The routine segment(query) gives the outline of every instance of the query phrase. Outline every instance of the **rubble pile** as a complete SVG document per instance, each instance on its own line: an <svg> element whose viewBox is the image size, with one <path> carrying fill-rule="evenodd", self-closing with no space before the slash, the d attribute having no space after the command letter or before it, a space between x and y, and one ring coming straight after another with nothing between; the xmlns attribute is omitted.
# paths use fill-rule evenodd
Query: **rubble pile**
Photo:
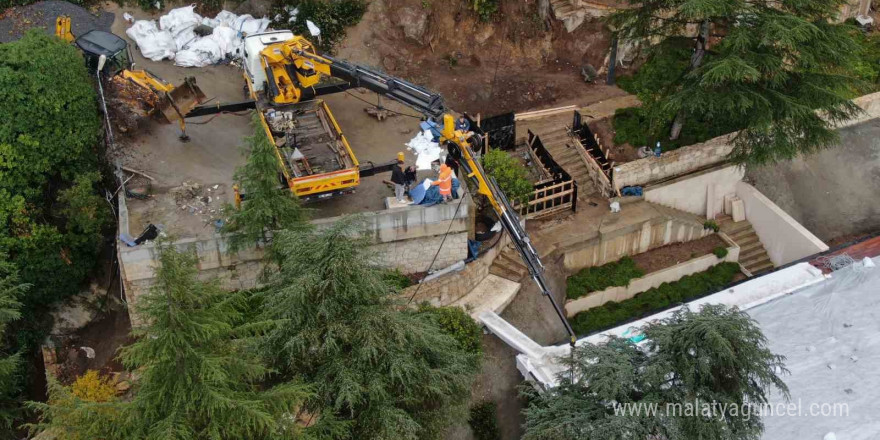
<svg viewBox="0 0 880 440"><path fill-rule="evenodd" d="M182 185L171 189L169 192L173 197L176 205L182 210L187 210L190 214L203 216L207 219L215 218L221 212L223 205L223 201L222 197L225 193L225 189L222 184L217 184L210 186L205 186L196 182L191 182L185 181Z"/></svg>

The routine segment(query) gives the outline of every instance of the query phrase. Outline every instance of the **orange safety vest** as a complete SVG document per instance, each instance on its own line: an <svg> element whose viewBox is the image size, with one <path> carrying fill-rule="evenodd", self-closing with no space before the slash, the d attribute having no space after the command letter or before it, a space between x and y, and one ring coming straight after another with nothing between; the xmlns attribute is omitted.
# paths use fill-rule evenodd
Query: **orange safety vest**
<svg viewBox="0 0 880 440"><path fill-rule="evenodd" d="M444 196L451 195L452 185L452 170L448 168L443 170L442 170L437 181L432 182L432 185L436 185L439 186L439 193Z"/></svg>

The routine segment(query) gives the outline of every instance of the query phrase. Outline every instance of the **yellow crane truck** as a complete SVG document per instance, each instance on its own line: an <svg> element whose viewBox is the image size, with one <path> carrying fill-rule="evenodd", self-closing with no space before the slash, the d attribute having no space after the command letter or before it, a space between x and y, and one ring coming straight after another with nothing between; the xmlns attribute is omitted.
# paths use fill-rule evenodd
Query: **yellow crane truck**
<svg viewBox="0 0 880 440"><path fill-rule="evenodd" d="M350 144L328 105L319 96L345 91L350 88L363 87L386 97L416 108L423 113L437 117L443 114L442 98L420 87L377 71L319 54L310 41L287 30L267 32L246 36L243 43L244 75L249 100L237 103L216 104L197 107L187 117L201 116L221 112L255 108L269 139L274 142L282 171L282 179L292 192L304 202L324 199L354 192L362 177L390 170L391 163L377 165L361 165L355 154L357 147Z"/></svg>

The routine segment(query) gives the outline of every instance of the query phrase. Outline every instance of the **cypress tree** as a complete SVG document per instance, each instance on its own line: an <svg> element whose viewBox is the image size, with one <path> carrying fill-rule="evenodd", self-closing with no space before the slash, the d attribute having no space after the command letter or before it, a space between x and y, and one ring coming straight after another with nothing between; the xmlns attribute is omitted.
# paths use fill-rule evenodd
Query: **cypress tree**
<svg viewBox="0 0 880 440"><path fill-rule="evenodd" d="M431 439L441 435L455 413L465 417L463 404L467 399L471 382L478 367L478 357L441 329L434 314L405 308L368 251L368 241L357 235L357 222L350 219L321 230L279 232L273 240L272 252L279 269L265 291L264 308L266 318L280 321L281 325L269 334L267 351L288 374L299 374L315 386L317 396L307 402L308 410L323 414L331 414L349 422L349 438L377 439Z"/></svg>
<svg viewBox="0 0 880 440"><path fill-rule="evenodd" d="M697 313L684 308L666 319L649 324L643 329L647 340L642 348L627 340L613 337L604 345L587 344L576 348L571 356L560 360L566 368L559 376L559 386L539 394L529 387L523 390L530 403L524 413L526 418L524 439L575 439L586 438L625 439L646 438L748 440L760 438L763 428L759 413L741 411L749 404L758 405L767 402L767 392L774 387L787 397L787 388L779 375L785 373L784 358L769 351L765 338L756 323L743 312L721 305L706 305ZM707 414L698 409L688 417L683 408L696 402L715 406L717 412L724 407L724 413ZM642 409L641 413L623 412L630 405L630 409ZM647 413L648 405L656 405L654 413ZM678 412L667 410L676 407Z"/></svg>
<svg viewBox="0 0 880 440"><path fill-rule="evenodd" d="M254 134L245 139L248 150L247 163L238 169L235 175L235 180L240 183L240 189L245 198L239 210L230 205L225 208L228 218L222 232L228 234L230 249L235 251L245 246L260 242L266 244L270 237L270 231L282 229L295 229L301 227L306 218L306 213L290 190L282 185L279 178L281 171L276 149L263 127L256 113L252 121Z"/></svg>
<svg viewBox="0 0 880 440"><path fill-rule="evenodd" d="M851 68L858 62L860 47L853 38L849 26L833 24L838 12L839 0L776 1L714 0L631 0L632 7L615 12L608 21L621 38L649 45L682 35L694 37L694 52L685 70L678 73L678 80L658 93L659 113L675 116L670 129L670 139L676 139L688 120L712 121L714 125L739 128L730 157L736 163L767 163L807 154L832 145L837 139L834 125L858 114L861 110L848 99L865 86L855 76Z"/></svg>

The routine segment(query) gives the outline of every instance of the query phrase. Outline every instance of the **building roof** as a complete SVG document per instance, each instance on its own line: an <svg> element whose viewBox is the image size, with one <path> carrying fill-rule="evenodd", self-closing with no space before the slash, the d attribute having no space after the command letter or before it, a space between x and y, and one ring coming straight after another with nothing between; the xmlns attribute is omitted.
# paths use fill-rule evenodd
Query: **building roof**
<svg viewBox="0 0 880 440"><path fill-rule="evenodd" d="M771 351L786 356L786 367L791 373L782 377L790 391L790 403L796 404L798 416L777 413L764 415L765 439L784 440L820 439L832 431L838 440L880 438L880 426L877 415L880 411L880 401L875 397L880 384L880 311L880 267L864 267L860 260L854 264L833 272L830 278L820 283L749 310L749 314L758 322L769 342ZM773 394L771 404L787 404L781 395ZM880 258L874 258L874 262L880 265Z"/></svg>

